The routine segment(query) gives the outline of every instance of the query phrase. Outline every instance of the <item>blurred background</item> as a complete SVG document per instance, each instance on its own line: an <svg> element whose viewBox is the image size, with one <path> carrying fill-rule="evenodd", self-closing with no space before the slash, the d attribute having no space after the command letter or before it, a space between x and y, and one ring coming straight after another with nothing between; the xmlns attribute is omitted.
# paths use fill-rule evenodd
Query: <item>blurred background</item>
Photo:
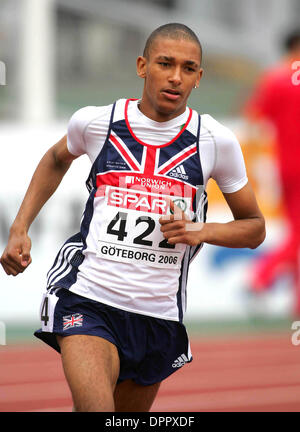
<svg viewBox="0 0 300 432"><path fill-rule="evenodd" d="M1 255L8 238L9 230L36 166L45 151L65 134L69 118L79 108L88 105L104 105L122 97L140 97L143 83L136 75L136 57L141 54L147 37L157 26L170 22L181 22L191 27L197 34L203 46L203 61L204 75L198 91L192 92L188 105L202 113L208 113L232 129L239 138L247 166L248 174L267 224L267 236L265 242L257 249L234 250L206 245L192 264L189 277L187 325L198 335L246 330L260 331L265 330L290 331L292 320L293 292L289 275L281 279L261 297L258 304L252 304L247 294L249 273L254 259L279 244L285 236L286 224L282 210L280 185L274 153L272 132L261 134L255 126L250 126L242 116L242 109L262 71L278 61L282 55L281 40L289 30L300 23L300 0L15 0L0 0L0 56L2 75L0 89L0 243ZM89 160L84 156L75 161L56 193L45 206L30 229L33 262L26 272L16 278L8 277L0 267L0 319L6 326L6 345L30 338L32 330L39 326L39 307L48 269L51 265L59 247L69 235L77 232L87 196L84 183L90 168ZM208 186L208 221L224 221L232 219L222 196L212 180Z"/></svg>
<svg viewBox="0 0 300 432"><path fill-rule="evenodd" d="M146 39L153 29L166 22L181 22L191 27L197 34L203 46L203 59L204 75L198 92L192 92L189 105L201 113L208 113L234 130L241 143L251 183L255 189L260 206L267 220L267 240L257 250L231 250L206 245L191 268L189 283L188 314L198 319L233 317L245 318L248 305L243 293L247 286L247 270L254 256L281 241L286 226L281 213L280 187L274 158L271 134L259 134L254 127L246 124L241 111L262 70L278 61L282 54L281 41L289 29L299 23L300 0L200 0L127 0L88 0L84 2L73 0L0 0L0 59L6 66L6 85L0 86L0 143L1 147L0 218L0 247L2 252L8 237L8 232L37 163L47 149L65 134L69 118L79 108L88 105L105 105L121 97L140 97L143 83L136 75L136 57L142 53ZM40 296L45 282L45 273L51 264L58 247L67 236L77 231L87 195L84 184L89 168L89 162L85 156L75 162L56 194L45 207L31 228L33 264L25 273L17 278L8 278L0 268L0 321L36 319ZM286 280L265 296L268 307L264 311L274 316L289 315L292 295ZM209 204L208 219L217 221L230 218L222 197L212 181L208 186Z"/></svg>

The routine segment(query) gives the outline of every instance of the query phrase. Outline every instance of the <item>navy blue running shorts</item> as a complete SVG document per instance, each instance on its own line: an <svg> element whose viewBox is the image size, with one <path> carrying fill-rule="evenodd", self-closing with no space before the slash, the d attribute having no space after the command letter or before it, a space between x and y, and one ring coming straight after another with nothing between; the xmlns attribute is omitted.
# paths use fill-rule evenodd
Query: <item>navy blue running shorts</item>
<svg viewBox="0 0 300 432"><path fill-rule="evenodd" d="M80 334L99 336L111 342L117 347L120 360L120 371L118 383L129 378L142 385L150 385L162 381L185 364L192 361L192 357L187 333L184 325L180 322L161 319L125 311L78 295L62 287L54 293L45 295L42 303L41 312L42 327L33 334L60 353L60 348L56 340L56 335L65 336Z"/></svg>

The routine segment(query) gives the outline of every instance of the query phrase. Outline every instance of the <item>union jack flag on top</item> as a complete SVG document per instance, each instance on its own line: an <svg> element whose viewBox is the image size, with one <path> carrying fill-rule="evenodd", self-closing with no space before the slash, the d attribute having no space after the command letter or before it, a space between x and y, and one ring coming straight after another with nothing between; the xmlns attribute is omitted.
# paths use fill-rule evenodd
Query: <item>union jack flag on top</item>
<svg viewBox="0 0 300 432"><path fill-rule="evenodd" d="M79 313L75 313L77 314L67 315L69 316L63 316L63 330L66 330L73 327L78 327L83 325L83 315Z"/></svg>

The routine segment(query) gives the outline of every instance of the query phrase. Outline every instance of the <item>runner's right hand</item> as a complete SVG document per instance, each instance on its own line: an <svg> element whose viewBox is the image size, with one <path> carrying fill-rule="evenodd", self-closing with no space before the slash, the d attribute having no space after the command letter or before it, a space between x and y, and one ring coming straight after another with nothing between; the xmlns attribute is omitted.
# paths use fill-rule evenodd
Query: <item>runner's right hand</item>
<svg viewBox="0 0 300 432"><path fill-rule="evenodd" d="M32 261L30 254L31 244L31 240L27 233L23 232L24 233L11 232L9 238L8 243L0 259L0 262L3 268L7 275L11 275L15 276L22 272L29 266Z"/></svg>

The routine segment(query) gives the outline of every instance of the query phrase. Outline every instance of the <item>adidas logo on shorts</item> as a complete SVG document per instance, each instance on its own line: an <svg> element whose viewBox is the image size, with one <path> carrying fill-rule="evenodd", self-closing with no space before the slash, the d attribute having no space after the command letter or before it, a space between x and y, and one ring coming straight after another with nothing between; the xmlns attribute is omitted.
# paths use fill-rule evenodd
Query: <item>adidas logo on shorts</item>
<svg viewBox="0 0 300 432"><path fill-rule="evenodd" d="M173 368L177 368L182 367L185 363L189 361L185 354L181 354L174 362L172 365Z"/></svg>

